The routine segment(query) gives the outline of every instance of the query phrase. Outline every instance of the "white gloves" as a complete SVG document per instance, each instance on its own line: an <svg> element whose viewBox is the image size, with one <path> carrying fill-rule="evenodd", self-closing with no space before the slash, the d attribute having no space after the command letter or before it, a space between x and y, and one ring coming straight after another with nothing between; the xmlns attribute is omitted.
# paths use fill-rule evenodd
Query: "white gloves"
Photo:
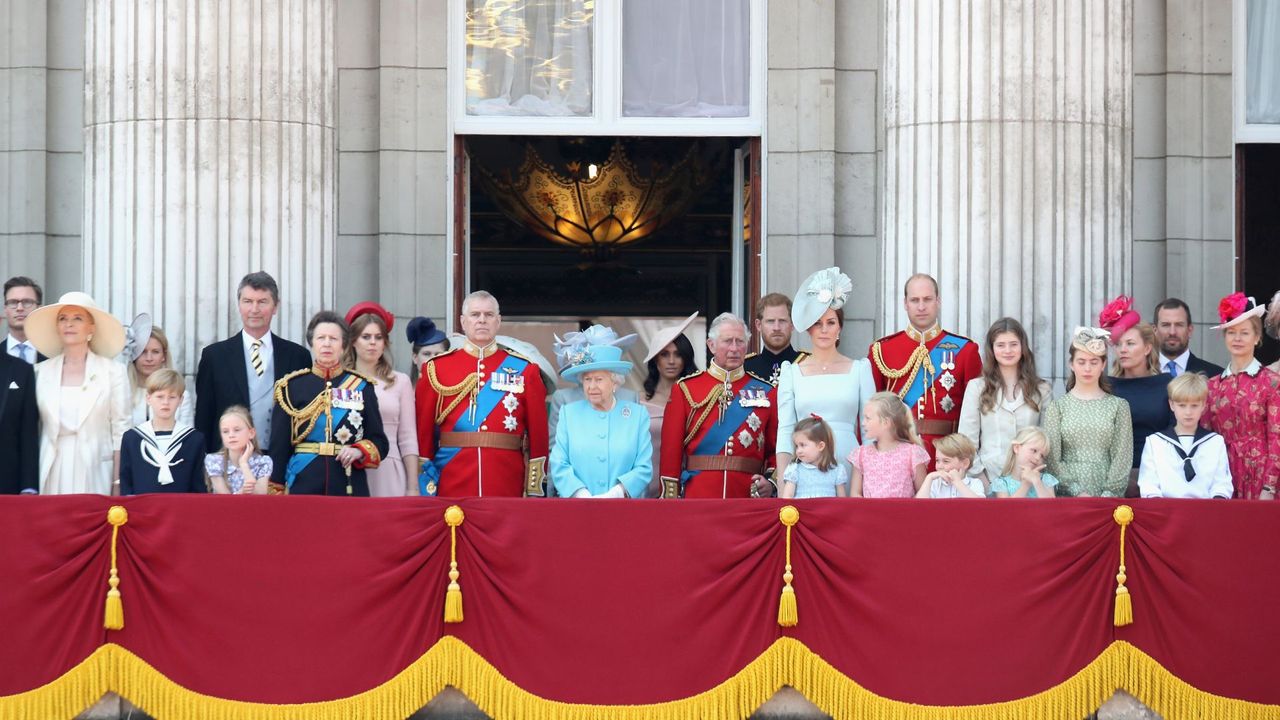
<svg viewBox="0 0 1280 720"><path fill-rule="evenodd" d="M600 494L593 496L597 498L617 498L621 499L626 497L625 491L620 483L614 485L608 490Z"/></svg>
<svg viewBox="0 0 1280 720"><path fill-rule="evenodd" d="M588 490L584 486L575 491L571 496L571 498L587 498L592 497Z"/></svg>

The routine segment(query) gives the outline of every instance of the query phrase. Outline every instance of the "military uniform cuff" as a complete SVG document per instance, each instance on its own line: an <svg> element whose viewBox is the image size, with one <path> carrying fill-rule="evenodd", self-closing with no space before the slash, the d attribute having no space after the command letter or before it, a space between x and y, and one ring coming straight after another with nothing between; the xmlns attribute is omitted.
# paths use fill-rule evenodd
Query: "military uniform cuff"
<svg viewBox="0 0 1280 720"><path fill-rule="evenodd" d="M665 499L676 499L680 497L681 484L680 479L661 475L662 491L661 497Z"/></svg>
<svg viewBox="0 0 1280 720"><path fill-rule="evenodd" d="M545 473L546 457L530 458L527 464L525 491L526 496L535 497L545 497L546 493L545 484Z"/></svg>

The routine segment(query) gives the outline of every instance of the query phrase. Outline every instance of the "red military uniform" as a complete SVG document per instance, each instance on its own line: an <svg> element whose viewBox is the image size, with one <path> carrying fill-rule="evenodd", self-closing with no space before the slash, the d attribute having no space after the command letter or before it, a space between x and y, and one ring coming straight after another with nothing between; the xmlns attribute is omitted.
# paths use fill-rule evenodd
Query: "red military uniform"
<svg viewBox="0 0 1280 720"><path fill-rule="evenodd" d="M956 432L966 385L971 380L981 376L982 364L978 345L968 338L949 333L936 326L923 333L912 327L876 341L869 350L876 390L895 392L907 404L930 458L929 471L935 470L933 444L936 439Z"/></svg>
<svg viewBox="0 0 1280 720"><path fill-rule="evenodd" d="M542 495L548 446L546 390L537 364L494 343L483 349L468 342L461 348L438 355L427 362L415 391L420 455L424 463L426 491L436 490L440 496L503 496Z"/></svg>
<svg viewBox="0 0 1280 720"><path fill-rule="evenodd" d="M751 495L752 477L773 467L777 432L776 391L769 383L739 368L729 372L711 363L709 369L681 378L673 389L664 413L660 465L664 497L679 497L682 487L684 498L745 498Z"/></svg>

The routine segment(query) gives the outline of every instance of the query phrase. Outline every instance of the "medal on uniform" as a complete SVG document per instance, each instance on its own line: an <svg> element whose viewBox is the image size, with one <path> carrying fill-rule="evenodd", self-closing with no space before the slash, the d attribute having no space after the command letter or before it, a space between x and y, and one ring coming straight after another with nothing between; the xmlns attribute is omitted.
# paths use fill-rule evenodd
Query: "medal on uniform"
<svg viewBox="0 0 1280 720"><path fill-rule="evenodd" d="M724 414L732 400L734 394L730 380L726 375L718 401L718 415L717 424L723 421Z"/></svg>
<svg viewBox="0 0 1280 720"><path fill-rule="evenodd" d="M949 395L944 397L940 404L943 411L947 413L951 412L955 405L954 401L953 401Z"/></svg>
<svg viewBox="0 0 1280 720"><path fill-rule="evenodd" d="M524 389L524 379L523 375L518 374L514 368L505 367L500 371L494 373L491 380L491 387L496 390L511 393L523 393Z"/></svg>
<svg viewBox="0 0 1280 720"><path fill-rule="evenodd" d="M755 412L751 412L748 416L746 422L750 429L754 432L760 429L762 422Z"/></svg>
<svg viewBox="0 0 1280 720"><path fill-rule="evenodd" d="M739 434L737 439L743 448L749 448L754 441L753 435L744 428Z"/></svg>
<svg viewBox="0 0 1280 720"><path fill-rule="evenodd" d="M744 388L739 394L739 403L743 408L754 407L769 407L770 405L766 392L762 389Z"/></svg>

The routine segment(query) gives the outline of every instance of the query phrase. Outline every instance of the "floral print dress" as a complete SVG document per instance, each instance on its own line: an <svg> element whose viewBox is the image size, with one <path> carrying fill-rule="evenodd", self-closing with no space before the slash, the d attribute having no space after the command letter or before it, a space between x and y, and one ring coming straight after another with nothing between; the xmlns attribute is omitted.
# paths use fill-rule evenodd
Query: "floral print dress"
<svg viewBox="0 0 1280 720"><path fill-rule="evenodd" d="M1225 440L1228 451L1228 462L1235 488L1234 498L1258 499L1264 485L1273 485L1280 479L1280 376L1264 367L1256 360L1241 372L1234 373L1229 369L1222 374L1209 380L1208 402L1201 420L1202 426L1219 433Z"/></svg>

